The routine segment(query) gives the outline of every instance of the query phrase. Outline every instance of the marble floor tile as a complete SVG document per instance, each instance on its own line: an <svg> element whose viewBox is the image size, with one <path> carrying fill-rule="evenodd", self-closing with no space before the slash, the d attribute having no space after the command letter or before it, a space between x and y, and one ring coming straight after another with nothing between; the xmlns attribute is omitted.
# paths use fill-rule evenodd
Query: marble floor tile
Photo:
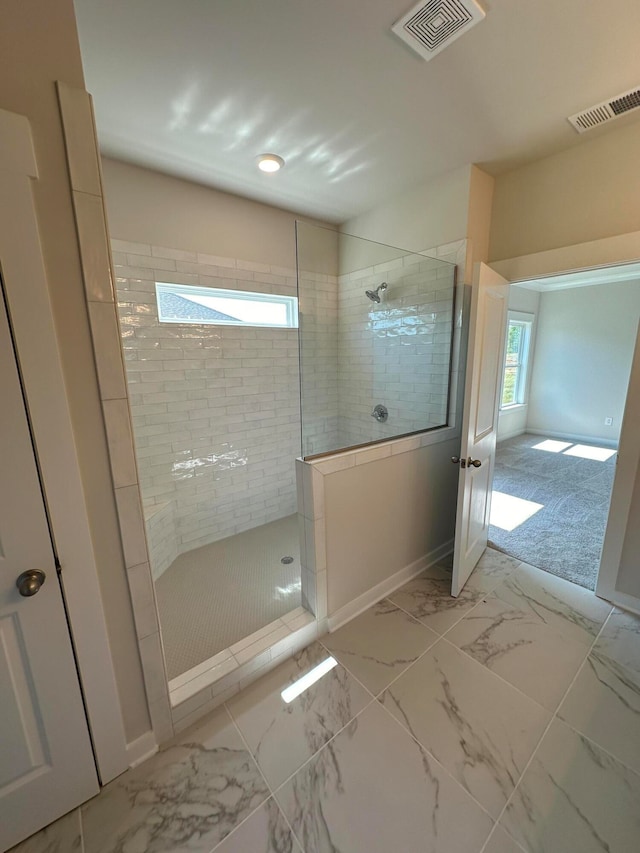
<svg viewBox="0 0 640 853"><path fill-rule="evenodd" d="M438 566L433 566L421 575L406 584L388 596L389 600L437 633L442 634L446 632L480 601L485 593L467 585L456 599L451 596L451 573Z"/></svg>
<svg viewBox="0 0 640 853"><path fill-rule="evenodd" d="M79 809L75 810L64 816L11 849L8 853L81 853L82 847Z"/></svg>
<svg viewBox="0 0 640 853"><path fill-rule="evenodd" d="M266 784L225 709L221 709L208 718L205 723L184 733L151 759L114 780L82 808L84 853L150 853L171 852L208 853L270 795Z"/></svg>
<svg viewBox="0 0 640 853"><path fill-rule="evenodd" d="M640 617L628 612L614 608L593 649L600 657L605 656L631 670L640 677Z"/></svg>
<svg viewBox="0 0 640 853"><path fill-rule="evenodd" d="M531 853L629 853L640 849L640 777L558 720L554 720L510 801L501 821L509 832Z"/></svg>
<svg viewBox="0 0 640 853"><path fill-rule="evenodd" d="M442 639L385 691L380 701L437 760L497 819L505 805L550 720L550 713L514 689L446 641Z"/></svg>
<svg viewBox="0 0 640 853"><path fill-rule="evenodd" d="M628 766L640 773L640 675L607 657L594 652L588 658L559 709L558 716Z"/></svg>
<svg viewBox="0 0 640 853"><path fill-rule="evenodd" d="M521 564L520 560L489 547L487 547L467 582L472 588L486 593L491 591L503 580L510 576Z"/></svg>
<svg viewBox="0 0 640 853"><path fill-rule="evenodd" d="M508 603L496 592L491 594L447 634L447 639L478 661L551 711L556 710L569 685L588 653L588 646L582 641L549 626L532 608L520 609Z"/></svg>
<svg viewBox="0 0 640 853"><path fill-rule="evenodd" d="M373 703L276 792L276 797L306 853L389 853L396 850L405 853L478 853L492 828L492 820L465 792L378 703Z"/></svg>
<svg viewBox="0 0 640 853"><path fill-rule="evenodd" d="M516 572L497 587L494 593L507 603L528 613L550 628L557 628L565 635L591 646L611 610L611 605L595 596L593 592L535 567L521 563Z"/></svg>
<svg viewBox="0 0 640 853"><path fill-rule="evenodd" d="M272 797L248 818L224 840L215 849L215 853L303 853L279 807Z"/></svg>
<svg viewBox="0 0 640 853"><path fill-rule="evenodd" d="M369 690L376 696L386 687L438 639L438 635L387 600L383 600L333 633L322 638L322 644Z"/></svg>
<svg viewBox="0 0 640 853"><path fill-rule="evenodd" d="M503 828L497 825L494 830L482 853L525 853L524 849L518 844L507 834Z"/></svg>
<svg viewBox="0 0 640 853"><path fill-rule="evenodd" d="M282 691L330 655L325 648L317 643L299 653L247 688L227 703L229 710L270 785L274 788L278 786L349 722L372 700L372 696L339 664L290 703L285 703L281 696Z"/></svg>

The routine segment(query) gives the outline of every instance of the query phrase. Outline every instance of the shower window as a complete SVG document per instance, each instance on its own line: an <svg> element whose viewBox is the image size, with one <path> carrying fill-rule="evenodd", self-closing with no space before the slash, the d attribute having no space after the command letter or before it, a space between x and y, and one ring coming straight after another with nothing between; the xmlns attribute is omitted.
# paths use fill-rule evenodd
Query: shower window
<svg viewBox="0 0 640 853"><path fill-rule="evenodd" d="M306 223L297 222L298 290L300 314L302 453L305 458L439 428L448 425L455 286L455 265L421 254L417 254Z"/></svg>
<svg viewBox="0 0 640 853"><path fill-rule="evenodd" d="M298 322L297 297L289 296L165 283L156 283L156 296L159 322L249 326L272 328L297 328Z"/></svg>

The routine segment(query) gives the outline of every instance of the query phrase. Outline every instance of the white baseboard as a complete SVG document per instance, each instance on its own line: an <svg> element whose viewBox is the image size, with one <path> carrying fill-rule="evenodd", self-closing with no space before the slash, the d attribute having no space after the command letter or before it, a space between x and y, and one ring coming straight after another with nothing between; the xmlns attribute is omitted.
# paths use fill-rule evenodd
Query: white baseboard
<svg viewBox="0 0 640 853"><path fill-rule="evenodd" d="M531 428L526 428L523 432L567 441L591 444L597 444L614 449L618 449L618 440L582 435L559 432L554 430L543 430Z"/></svg>
<svg viewBox="0 0 640 853"><path fill-rule="evenodd" d="M153 731L149 730L135 740L127 744L126 750L130 768L137 766L155 754L158 750L158 746Z"/></svg>
<svg viewBox="0 0 640 853"><path fill-rule="evenodd" d="M359 596L339 609L328 617L328 628L331 633L353 619L372 606L421 573L442 558L452 552L454 543L453 538L430 552L420 559L405 567Z"/></svg>
<svg viewBox="0 0 640 853"><path fill-rule="evenodd" d="M497 440L497 444L499 444L503 441L516 437L525 433L527 431L524 427L516 429L503 433L499 432L499 436Z"/></svg>
<svg viewBox="0 0 640 853"><path fill-rule="evenodd" d="M615 590L610 592L599 591L596 587L596 595L597 595L615 606L639 616L640 616L640 599L630 595Z"/></svg>

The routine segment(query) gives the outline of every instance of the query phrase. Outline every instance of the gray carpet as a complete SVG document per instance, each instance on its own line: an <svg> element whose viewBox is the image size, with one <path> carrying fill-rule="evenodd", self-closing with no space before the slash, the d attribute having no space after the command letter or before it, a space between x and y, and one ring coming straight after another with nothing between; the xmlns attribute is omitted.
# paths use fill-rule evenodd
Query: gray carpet
<svg viewBox="0 0 640 853"><path fill-rule="evenodd" d="M155 585L168 677L172 679L301 605L300 558L297 514L289 516L182 554L157 580ZM282 556L293 556L291 564L281 564Z"/></svg>
<svg viewBox="0 0 640 853"><path fill-rule="evenodd" d="M599 461L533 448L546 440L544 436L525 434L500 443L497 450L493 490L507 495L541 504L542 508L510 532L494 525L490 525L489 542L495 548L524 561L589 589L595 588L615 469L615 454L606 461ZM586 447L602 447L581 442Z"/></svg>

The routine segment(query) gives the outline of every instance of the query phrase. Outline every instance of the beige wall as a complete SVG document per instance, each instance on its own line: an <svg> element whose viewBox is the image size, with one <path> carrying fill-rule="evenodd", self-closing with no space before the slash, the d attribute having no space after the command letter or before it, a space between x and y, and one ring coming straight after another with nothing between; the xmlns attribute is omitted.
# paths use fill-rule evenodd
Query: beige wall
<svg viewBox="0 0 640 853"><path fill-rule="evenodd" d="M491 226L491 216L495 181L492 177L473 164L470 168L466 236L468 241L469 249L465 274L465 282L471 282L473 264L477 262L486 262L489 257L489 249Z"/></svg>
<svg viewBox="0 0 640 853"><path fill-rule="evenodd" d="M373 209L343 223L340 229L346 233L414 252L421 252L430 247L465 238L469 211L469 198L472 166L466 166L447 174L428 184L423 184L388 199Z"/></svg>
<svg viewBox="0 0 640 853"><path fill-rule="evenodd" d="M499 260L637 231L640 225L640 120L592 138L587 137L581 145L535 162L496 178L491 228L490 260Z"/></svg>
<svg viewBox="0 0 640 853"><path fill-rule="evenodd" d="M0 77L0 107L27 116L31 123L40 176L33 186L44 258L86 501L127 738L132 741L150 727L116 516L104 430L87 317L87 313L55 85L56 79L84 89L83 77L72 0L2 0L0 44L3 71Z"/></svg>
<svg viewBox="0 0 640 853"><path fill-rule="evenodd" d="M274 266L295 268L295 219L310 220L297 214L140 167L103 157L103 178L110 233L113 238L135 242L241 259ZM321 250L316 260L316 271L335 274L335 255L331 252L326 252L326 269L320 270L323 254ZM327 245L332 239L330 233L326 239Z"/></svg>
<svg viewBox="0 0 640 853"><path fill-rule="evenodd" d="M392 456L325 476L325 513L327 552L328 612L330 617L354 599L449 541L454 535L457 486L457 470L450 464L450 457L459 451L459 440L452 440Z"/></svg>

